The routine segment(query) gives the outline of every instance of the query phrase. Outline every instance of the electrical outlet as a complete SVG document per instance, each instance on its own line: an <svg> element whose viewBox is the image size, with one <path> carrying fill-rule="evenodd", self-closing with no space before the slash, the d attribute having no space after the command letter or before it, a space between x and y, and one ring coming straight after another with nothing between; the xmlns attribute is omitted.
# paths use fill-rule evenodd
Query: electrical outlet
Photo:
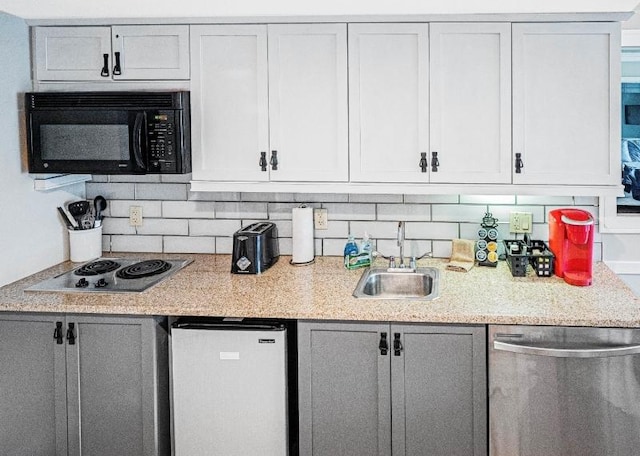
<svg viewBox="0 0 640 456"><path fill-rule="evenodd" d="M328 230L328 209L314 209L314 228L317 230Z"/></svg>
<svg viewBox="0 0 640 456"><path fill-rule="evenodd" d="M526 212L510 212L509 231L511 233L532 233L532 213Z"/></svg>
<svg viewBox="0 0 640 456"><path fill-rule="evenodd" d="M129 218L130 226L142 226L143 224L143 218L142 207L140 206L130 206L129 214Z"/></svg>

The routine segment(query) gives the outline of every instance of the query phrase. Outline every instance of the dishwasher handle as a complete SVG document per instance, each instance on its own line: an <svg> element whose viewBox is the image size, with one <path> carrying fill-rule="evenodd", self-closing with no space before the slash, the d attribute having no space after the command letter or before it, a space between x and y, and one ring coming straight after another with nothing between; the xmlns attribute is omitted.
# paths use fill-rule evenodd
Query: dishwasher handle
<svg viewBox="0 0 640 456"><path fill-rule="evenodd" d="M568 348L557 348L551 347L519 344L494 340L493 347L496 350L511 352L521 354L565 358L603 358L619 356L626 356L640 354L640 345L625 345L602 347Z"/></svg>

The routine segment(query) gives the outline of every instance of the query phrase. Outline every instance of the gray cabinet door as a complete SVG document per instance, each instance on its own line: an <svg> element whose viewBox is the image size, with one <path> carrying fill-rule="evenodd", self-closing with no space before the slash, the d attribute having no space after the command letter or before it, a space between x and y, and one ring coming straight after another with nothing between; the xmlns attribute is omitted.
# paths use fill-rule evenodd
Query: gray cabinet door
<svg viewBox="0 0 640 456"><path fill-rule="evenodd" d="M0 316L0 455L31 456L67 455L67 427L65 383L65 344L57 344L53 336L57 321L63 324L65 316L15 315L8 314Z"/></svg>
<svg viewBox="0 0 640 456"><path fill-rule="evenodd" d="M68 316L66 328L73 323L76 339L74 344L67 343L67 385L69 428L69 455L106 456L146 456L166 454L169 433L167 429L162 427L162 400L157 398L168 397L165 378L167 374L166 366L161 376L155 361L163 344L156 344L158 338L156 321L152 318L129 318L82 316Z"/></svg>
<svg viewBox="0 0 640 456"><path fill-rule="evenodd" d="M485 327L469 327L410 325L391 325L391 343L400 349L391 351L392 376L393 456L479 456L487 454L486 431L487 409Z"/></svg>
<svg viewBox="0 0 640 456"><path fill-rule="evenodd" d="M385 355L381 354L379 347L382 332L388 334L389 324L361 324L300 322L298 326L300 441L300 456L387 456L391 454L390 435L390 371L389 352Z"/></svg>

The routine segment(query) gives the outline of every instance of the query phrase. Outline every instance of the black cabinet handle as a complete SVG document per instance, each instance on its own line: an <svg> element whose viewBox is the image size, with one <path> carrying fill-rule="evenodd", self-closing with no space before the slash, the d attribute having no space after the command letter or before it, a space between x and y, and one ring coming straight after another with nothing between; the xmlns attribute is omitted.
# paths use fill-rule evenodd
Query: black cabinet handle
<svg viewBox="0 0 640 456"><path fill-rule="evenodd" d="M521 173L521 171L524 166L523 161L521 157L521 153L516 153L515 156L515 173Z"/></svg>
<svg viewBox="0 0 640 456"><path fill-rule="evenodd" d="M431 169L432 172L436 172L438 171L439 163L438 156L438 152L432 152L432 156Z"/></svg>
<svg viewBox="0 0 640 456"><path fill-rule="evenodd" d="M62 329L63 323L61 322L56 322L56 327L54 330L53 338L55 339L57 344L63 344L64 342L63 337L63 333Z"/></svg>
<svg viewBox="0 0 640 456"><path fill-rule="evenodd" d="M422 153L421 154L421 158L419 164L422 173L426 173L428 165L426 155L428 154L424 152Z"/></svg>
<svg viewBox="0 0 640 456"><path fill-rule="evenodd" d="M273 170L277 170L278 168L277 150L272 150L272 153L270 161L272 171Z"/></svg>
<svg viewBox="0 0 640 456"><path fill-rule="evenodd" d="M400 356L402 351L403 351L403 347L402 343L400 339L401 335L400 333L394 333L394 343L393 341L394 347L394 356Z"/></svg>
<svg viewBox="0 0 640 456"><path fill-rule="evenodd" d="M379 348L381 356L382 355L387 355L388 349L389 347L387 339L387 334L386 332L382 332L380 336Z"/></svg>
<svg viewBox="0 0 640 456"><path fill-rule="evenodd" d="M115 59L115 64L113 70L113 75L121 75L120 53L121 52L116 52L114 53Z"/></svg>
<svg viewBox="0 0 640 456"><path fill-rule="evenodd" d="M101 76L104 77L108 77L109 75L109 64L108 62L109 58L109 54L103 54L103 67L101 71Z"/></svg>
<svg viewBox="0 0 640 456"><path fill-rule="evenodd" d="M69 323L67 332L66 337L68 341L69 345L75 345L76 335L75 337L74 330L75 324L73 323Z"/></svg>
<svg viewBox="0 0 640 456"><path fill-rule="evenodd" d="M259 165L261 167L261 171L265 172L267 171L267 167L266 152L260 152L260 156Z"/></svg>

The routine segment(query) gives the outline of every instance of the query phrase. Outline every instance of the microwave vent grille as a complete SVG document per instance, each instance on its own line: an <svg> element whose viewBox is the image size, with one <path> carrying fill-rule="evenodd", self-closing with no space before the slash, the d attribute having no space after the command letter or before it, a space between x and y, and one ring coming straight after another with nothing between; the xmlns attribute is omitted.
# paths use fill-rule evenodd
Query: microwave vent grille
<svg viewBox="0 0 640 456"><path fill-rule="evenodd" d="M48 93L40 92L28 94L28 105L31 109L54 108L66 107L73 108L127 108L138 109L143 108L174 109L183 107L181 93L171 92L54 92Z"/></svg>

